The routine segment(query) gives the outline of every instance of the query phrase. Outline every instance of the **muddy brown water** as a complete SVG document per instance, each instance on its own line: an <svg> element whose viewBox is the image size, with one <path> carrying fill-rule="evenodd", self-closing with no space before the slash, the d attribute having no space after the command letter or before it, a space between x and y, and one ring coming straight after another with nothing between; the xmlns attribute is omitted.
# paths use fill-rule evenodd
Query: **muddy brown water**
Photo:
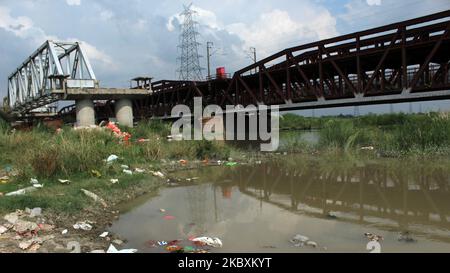
<svg viewBox="0 0 450 273"><path fill-rule="evenodd" d="M192 236L211 236L220 238L223 242L223 248L211 249L211 252L326 252L370 252L366 249L368 240L363 234L368 232L382 236L381 252L450 252L450 161L376 159L366 160L343 157L330 158L287 155L266 163L231 167L206 167L198 170L181 172L175 175L181 178L199 178L194 185L165 188L156 195L144 196L123 206L121 218L114 223L110 230L127 239L126 248L137 248L141 252L167 252L163 247L150 247L145 243L151 240L160 241L185 240ZM296 248L289 240L297 234L305 235L318 244L317 248L305 246ZM409 232L414 242L399 241L399 232ZM174 216L172 220L164 219L166 215Z"/></svg>

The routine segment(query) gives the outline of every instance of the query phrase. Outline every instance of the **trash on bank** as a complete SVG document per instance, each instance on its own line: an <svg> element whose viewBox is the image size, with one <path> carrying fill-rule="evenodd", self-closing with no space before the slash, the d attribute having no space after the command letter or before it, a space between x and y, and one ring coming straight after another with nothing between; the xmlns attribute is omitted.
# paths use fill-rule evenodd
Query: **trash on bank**
<svg viewBox="0 0 450 273"><path fill-rule="evenodd" d="M67 234L69 232L67 231L69 230L65 229L60 233L63 235Z"/></svg>
<svg viewBox="0 0 450 273"><path fill-rule="evenodd" d="M9 230L9 229L1 225L0 226L0 235L1 235Z"/></svg>
<svg viewBox="0 0 450 273"><path fill-rule="evenodd" d="M166 241L159 241L156 243L160 246L164 246L168 244Z"/></svg>
<svg viewBox="0 0 450 273"><path fill-rule="evenodd" d="M165 176L162 172L158 171L157 172L151 171L149 172L154 176L161 178L165 178Z"/></svg>
<svg viewBox="0 0 450 273"><path fill-rule="evenodd" d="M58 181L62 184L69 184L72 182L69 180L58 179Z"/></svg>
<svg viewBox="0 0 450 273"><path fill-rule="evenodd" d="M188 161L183 159L179 160L179 163L182 165L187 165L188 163Z"/></svg>
<svg viewBox="0 0 450 273"><path fill-rule="evenodd" d="M222 242L219 238L203 237L198 237L200 238L196 238L192 239L193 242L202 246L207 245L216 248L220 248L223 246Z"/></svg>
<svg viewBox="0 0 450 273"><path fill-rule="evenodd" d="M361 147L361 150L369 151L373 151L375 148L372 146L368 146L366 147Z"/></svg>
<svg viewBox="0 0 450 273"><path fill-rule="evenodd" d="M97 178L101 178L102 176L102 174L97 170L91 170L91 174L95 177Z"/></svg>
<svg viewBox="0 0 450 273"><path fill-rule="evenodd" d="M27 208L26 207L25 212L28 213L31 218L38 217L36 216L41 216L42 213L42 209L38 207L36 208L31 209Z"/></svg>
<svg viewBox="0 0 450 273"><path fill-rule="evenodd" d="M129 166L127 165L121 165L121 168L124 169L129 169Z"/></svg>
<svg viewBox="0 0 450 273"><path fill-rule="evenodd" d="M24 195L31 192L36 191L37 189L37 188L33 186L31 187L30 187L22 189L12 192L5 194L5 196L17 196Z"/></svg>
<svg viewBox="0 0 450 273"><path fill-rule="evenodd" d="M226 166L231 167L237 166L239 164L236 162L228 162L224 165Z"/></svg>
<svg viewBox="0 0 450 273"><path fill-rule="evenodd" d="M135 253L139 250L135 249L127 249L119 250L112 244L111 243L106 253Z"/></svg>
<svg viewBox="0 0 450 273"><path fill-rule="evenodd" d="M31 184L36 185L34 184L39 184L39 181L37 179L33 178L31 178L30 181Z"/></svg>
<svg viewBox="0 0 450 273"><path fill-rule="evenodd" d="M295 235L290 241L296 247L303 247L309 240L310 239L306 236L299 234Z"/></svg>
<svg viewBox="0 0 450 273"><path fill-rule="evenodd" d="M93 223L90 221L84 221L82 222L78 222L75 224L73 226L74 229L78 230L82 229L80 230L89 231L93 229L91 228L93 228L91 224Z"/></svg>
<svg viewBox="0 0 450 273"><path fill-rule="evenodd" d="M180 246L174 245L170 245L165 248L165 249L170 252L181 252L184 248Z"/></svg>
<svg viewBox="0 0 450 273"><path fill-rule="evenodd" d="M364 236L371 241L382 241L384 240L383 237L375 234L369 233L364 233Z"/></svg>
<svg viewBox="0 0 450 273"><path fill-rule="evenodd" d="M123 172L124 173L128 175L133 175L133 172L130 170L124 169Z"/></svg>
<svg viewBox="0 0 450 273"><path fill-rule="evenodd" d="M135 171L137 173L142 173L140 174L145 173L145 170L139 168L135 168L134 172Z"/></svg>
<svg viewBox="0 0 450 273"><path fill-rule="evenodd" d="M4 184L8 183L10 178L8 177L10 176L2 176L4 177L0 177L0 184Z"/></svg>
<svg viewBox="0 0 450 273"><path fill-rule="evenodd" d="M111 163L119 159L120 158L116 155L111 155L107 158L106 162L109 163Z"/></svg>
<svg viewBox="0 0 450 273"><path fill-rule="evenodd" d="M43 188L44 186L44 184L34 184L33 187L39 189L39 188Z"/></svg>
<svg viewBox="0 0 450 273"><path fill-rule="evenodd" d="M104 232L100 235L99 236L99 237L104 238L108 236L109 234L109 232Z"/></svg>
<svg viewBox="0 0 450 273"><path fill-rule="evenodd" d="M87 190L83 189L80 190L84 193L84 194L92 199L96 202L98 202L103 205L102 206L106 208L107 207L108 207L107 203L100 197L96 194Z"/></svg>
<svg viewBox="0 0 450 273"><path fill-rule="evenodd" d="M113 184L115 184L119 183L119 179L110 179L110 182Z"/></svg>
<svg viewBox="0 0 450 273"><path fill-rule="evenodd" d="M174 220L175 218L176 217L169 215L167 215L163 217L165 220Z"/></svg>

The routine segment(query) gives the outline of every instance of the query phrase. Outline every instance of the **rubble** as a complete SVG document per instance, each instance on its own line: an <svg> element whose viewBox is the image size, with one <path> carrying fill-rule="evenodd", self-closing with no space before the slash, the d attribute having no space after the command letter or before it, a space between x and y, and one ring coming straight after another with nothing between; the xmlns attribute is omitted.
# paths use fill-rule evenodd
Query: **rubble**
<svg viewBox="0 0 450 273"><path fill-rule="evenodd" d="M80 230L88 231L92 230L93 227L92 226L93 222L89 221L85 221L81 222L77 222L77 223L73 225L73 228L77 230L82 229Z"/></svg>

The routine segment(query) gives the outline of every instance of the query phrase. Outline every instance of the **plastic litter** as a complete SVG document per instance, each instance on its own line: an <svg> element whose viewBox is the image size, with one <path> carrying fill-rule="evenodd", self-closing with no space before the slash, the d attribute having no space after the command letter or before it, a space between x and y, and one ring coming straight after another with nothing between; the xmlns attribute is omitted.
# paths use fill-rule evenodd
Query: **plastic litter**
<svg viewBox="0 0 450 273"><path fill-rule="evenodd" d="M39 181L37 179L33 178L31 178L30 181L31 184L36 185L34 184L39 184Z"/></svg>
<svg viewBox="0 0 450 273"><path fill-rule="evenodd" d="M42 212L42 209L38 207L39 208L28 209L28 208L25 210L29 215L32 219L33 218L39 216L41 216Z"/></svg>
<svg viewBox="0 0 450 273"><path fill-rule="evenodd" d="M165 176L162 172L158 171L157 172L151 171L150 172L151 174L157 177L164 178Z"/></svg>
<svg viewBox="0 0 450 273"><path fill-rule="evenodd" d="M165 213L167 211L164 209L160 209L160 212Z"/></svg>
<svg viewBox="0 0 450 273"><path fill-rule="evenodd" d="M306 236L299 234L295 235L290 241L296 247L301 247L305 245L309 240L310 239Z"/></svg>
<svg viewBox="0 0 450 273"><path fill-rule="evenodd" d="M42 184L34 184L33 187L39 189L39 188L43 188L45 186Z"/></svg>
<svg viewBox="0 0 450 273"><path fill-rule="evenodd" d="M108 236L109 234L109 232L104 232L98 237L104 238Z"/></svg>
<svg viewBox="0 0 450 273"><path fill-rule="evenodd" d="M102 177L102 174L97 170L91 170L91 174L95 177L98 178Z"/></svg>
<svg viewBox="0 0 450 273"><path fill-rule="evenodd" d="M122 240L117 239L115 240L114 240L111 242L117 245L122 245L124 242Z"/></svg>
<svg viewBox="0 0 450 273"><path fill-rule="evenodd" d="M10 224L14 224L13 225L17 222L19 218L19 213L17 212L13 212L15 213L12 213L5 215L3 219L10 223Z"/></svg>
<svg viewBox="0 0 450 273"><path fill-rule="evenodd" d="M231 167L237 166L239 164L236 162L228 162L224 165L226 166Z"/></svg>
<svg viewBox="0 0 450 273"><path fill-rule="evenodd" d="M67 231L69 230L65 229L60 233L63 235L67 234L69 232Z"/></svg>
<svg viewBox="0 0 450 273"><path fill-rule="evenodd" d="M124 169L129 169L129 166L127 165L121 165L121 168Z"/></svg>
<svg viewBox="0 0 450 273"><path fill-rule="evenodd" d="M167 220L174 220L175 218L176 217L169 215L164 216L164 219Z"/></svg>
<svg viewBox="0 0 450 273"><path fill-rule="evenodd" d="M134 171L137 173L145 173L145 170L138 168L137 167Z"/></svg>
<svg viewBox="0 0 450 273"><path fill-rule="evenodd" d="M69 184L72 182L69 180L58 179L58 181L62 184Z"/></svg>
<svg viewBox="0 0 450 273"><path fill-rule="evenodd" d="M115 184L119 183L119 179L110 179L110 182L113 184Z"/></svg>
<svg viewBox="0 0 450 273"><path fill-rule="evenodd" d="M127 249L119 250L112 244L111 243L106 253L135 253L139 250L135 249Z"/></svg>
<svg viewBox="0 0 450 273"><path fill-rule="evenodd" d="M94 193L84 189L81 189L81 190L84 194L92 199L96 202L99 202L103 207L107 207L108 206L104 200L100 197Z"/></svg>
<svg viewBox="0 0 450 273"><path fill-rule="evenodd" d="M32 222L26 221L20 219L16 221L14 225L14 231L15 231L20 234L27 233L25 232L31 231L35 231L38 229L38 225L36 223Z"/></svg>
<svg viewBox="0 0 450 273"><path fill-rule="evenodd" d="M219 238L203 237L198 237L200 238L196 238L192 239L192 241L198 244L203 245L207 245L216 248L220 248L223 246L222 242Z"/></svg>
<svg viewBox="0 0 450 273"><path fill-rule="evenodd" d="M1 235L9 230L9 229L1 225L0 226L0 235Z"/></svg>
<svg viewBox="0 0 450 273"><path fill-rule="evenodd" d="M156 243L160 246L164 246L168 244L166 241L159 241Z"/></svg>
<svg viewBox="0 0 450 273"><path fill-rule="evenodd" d="M183 250L184 248L180 246L174 245L170 245L165 248L165 249L170 252L179 252Z"/></svg>
<svg viewBox="0 0 450 273"><path fill-rule="evenodd" d="M12 192L5 194L5 196L17 196L24 195L26 194L34 191L38 189L37 188L33 186L34 187L30 187L22 189Z"/></svg>
<svg viewBox="0 0 450 273"><path fill-rule="evenodd" d="M73 225L73 228L77 230L82 229L80 230L89 231L93 229L91 228L93 228L91 224L93 223L89 221L85 221L83 222L77 222L77 223Z"/></svg>
<svg viewBox="0 0 450 273"><path fill-rule="evenodd" d="M398 237L398 241L403 242L412 243L417 242L417 240L413 238L411 233L408 231L404 231L406 232L400 232L399 236Z"/></svg>
<svg viewBox="0 0 450 273"><path fill-rule="evenodd" d="M10 178L8 177L10 176L2 176L4 177L0 177L0 184L4 184L8 183Z"/></svg>
<svg viewBox="0 0 450 273"><path fill-rule="evenodd" d="M364 233L364 236L371 241L382 241L384 240L383 237L375 234L369 233Z"/></svg>
<svg viewBox="0 0 450 273"><path fill-rule="evenodd" d="M369 146L365 147L361 147L361 150L372 151L375 149L373 146Z"/></svg>
<svg viewBox="0 0 450 273"><path fill-rule="evenodd" d="M178 161L180 162L179 163L182 165L187 165L188 161L183 159L182 159Z"/></svg>
<svg viewBox="0 0 450 273"><path fill-rule="evenodd" d="M130 170L125 169L124 171L123 169L123 173L128 174L126 175L131 175L134 173Z"/></svg>
<svg viewBox="0 0 450 273"><path fill-rule="evenodd" d="M109 163L111 163L119 159L120 158L116 155L111 155L107 158L106 162Z"/></svg>

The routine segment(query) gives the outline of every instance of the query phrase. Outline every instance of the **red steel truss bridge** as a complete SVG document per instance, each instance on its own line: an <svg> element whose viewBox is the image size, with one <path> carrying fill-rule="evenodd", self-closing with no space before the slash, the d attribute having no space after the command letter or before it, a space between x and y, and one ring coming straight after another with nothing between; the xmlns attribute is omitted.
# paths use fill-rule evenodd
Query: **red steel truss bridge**
<svg viewBox="0 0 450 273"><path fill-rule="evenodd" d="M132 101L136 118L170 116L171 110L175 105L182 104L192 106L194 97L202 97L204 105L215 104L225 107L227 105L279 105L281 111L336 107L450 99L450 75L449 71L450 51L450 9L439 13L324 40L286 49L238 71L231 77L216 78L206 81L172 81L164 80L151 83L151 93L143 98Z"/></svg>

